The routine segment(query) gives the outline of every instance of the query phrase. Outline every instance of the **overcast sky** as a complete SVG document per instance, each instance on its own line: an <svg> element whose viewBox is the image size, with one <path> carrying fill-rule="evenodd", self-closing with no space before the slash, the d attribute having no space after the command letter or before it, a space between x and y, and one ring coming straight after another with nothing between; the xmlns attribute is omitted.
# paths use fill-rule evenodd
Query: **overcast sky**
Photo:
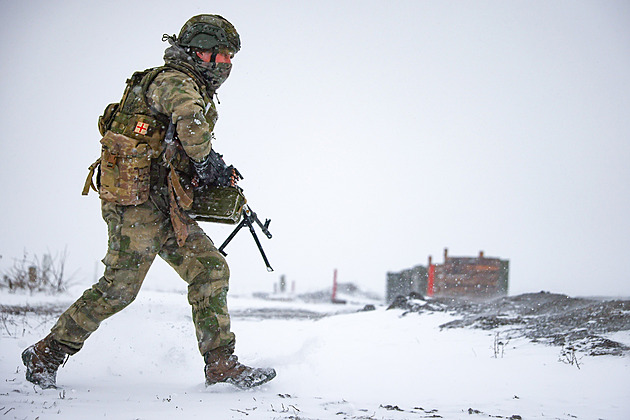
<svg viewBox="0 0 630 420"><path fill-rule="evenodd" d="M162 33L178 33L185 20L198 13L221 13L240 31L243 49L235 58L232 75L221 89L215 148L246 177L241 184L253 209L271 220L272 240L261 238L276 272L268 274L246 230L228 247L233 292L270 291L282 273L302 291L329 287L335 267L341 280L384 294L386 273L426 263L429 254L440 264L445 246L453 256L485 255L510 259L510 294L544 290L576 295L630 295L630 25L630 3L626 1L186 1L0 1L0 106L1 206L0 266L6 267L23 253L68 252L67 269L88 286L101 273L107 235L97 195L80 196L88 167L99 155L97 120L106 104L120 100L126 78L137 70L160 65L166 44L161 42ZM149 274L145 287L185 288L175 273L160 261ZM232 227L202 224L216 243L221 243Z"/></svg>

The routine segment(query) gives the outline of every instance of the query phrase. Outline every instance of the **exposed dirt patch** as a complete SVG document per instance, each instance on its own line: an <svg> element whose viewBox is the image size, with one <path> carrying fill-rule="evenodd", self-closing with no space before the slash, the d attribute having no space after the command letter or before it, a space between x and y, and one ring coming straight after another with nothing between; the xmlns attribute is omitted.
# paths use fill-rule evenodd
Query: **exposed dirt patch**
<svg viewBox="0 0 630 420"><path fill-rule="evenodd" d="M443 325L440 328L477 328L487 330L506 328L515 336L521 335L535 341L571 348L589 355L622 355L630 353L630 346L608 339L606 335L619 331L630 330L630 300L605 300L574 298L565 295L541 292L501 298L485 301L474 301L450 298L427 299L417 294L397 298L389 307L403 309L407 312L444 311L458 313L462 318Z"/></svg>

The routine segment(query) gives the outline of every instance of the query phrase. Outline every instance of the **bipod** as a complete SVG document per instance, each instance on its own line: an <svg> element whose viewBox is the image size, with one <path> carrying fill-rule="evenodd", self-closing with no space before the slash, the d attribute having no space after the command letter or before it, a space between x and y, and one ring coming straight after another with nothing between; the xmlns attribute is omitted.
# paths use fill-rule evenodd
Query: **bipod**
<svg viewBox="0 0 630 420"><path fill-rule="evenodd" d="M243 208L243 218L241 221L221 245L218 250L225 256L228 256L224 249L240 230L240 229L247 225L250 231L267 268L267 271L272 272L273 270L268 260L256 233L253 223L256 223L270 240L272 236L268 229L271 219L266 219L264 224L258 219L257 214L246 205Z"/></svg>

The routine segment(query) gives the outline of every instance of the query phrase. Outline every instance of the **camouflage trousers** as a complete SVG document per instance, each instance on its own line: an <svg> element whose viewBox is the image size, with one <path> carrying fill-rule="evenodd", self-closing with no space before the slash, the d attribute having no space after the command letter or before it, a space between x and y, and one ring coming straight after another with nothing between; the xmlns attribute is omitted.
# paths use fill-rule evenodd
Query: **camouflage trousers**
<svg viewBox="0 0 630 420"><path fill-rule="evenodd" d="M154 259L158 255L172 267L188 285L188 300L192 307L192 316L196 331L199 349L202 355L220 347L227 347L233 352L235 337L230 330L230 320L227 307L229 269L226 260L215 247L210 239L195 222L190 227L190 234L182 247L178 246L169 217L161 212L150 200L139 206L124 206L102 202L102 215L108 226L108 250L103 262L105 266L104 275L62 314L52 330L53 337L59 342L78 352L90 334L96 330L102 321L123 309L134 300Z"/></svg>

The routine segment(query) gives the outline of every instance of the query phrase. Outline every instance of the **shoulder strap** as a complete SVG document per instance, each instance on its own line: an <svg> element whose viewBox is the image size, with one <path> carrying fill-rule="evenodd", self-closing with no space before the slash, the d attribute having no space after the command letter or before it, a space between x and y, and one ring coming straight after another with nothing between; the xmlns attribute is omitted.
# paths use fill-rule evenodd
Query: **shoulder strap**
<svg viewBox="0 0 630 420"><path fill-rule="evenodd" d="M101 160L100 156L93 164L89 166L89 172L85 182L84 187L82 193L82 195L88 195L90 189L91 187L94 191L98 192L98 190L95 185L93 181L93 177L97 167L100 165ZM97 181L98 183L98 179L97 177Z"/></svg>
<svg viewBox="0 0 630 420"><path fill-rule="evenodd" d="M141 95L144 99L148 108L149 106L148 101L146 96L148 89L151 84L159 74L169 69L165 66L153 68L144 71L143 77L139 84L141 88Z"/></svg>
<svg viewBox="0 0 630 420"><path fill-rule="evenodd" d="M139 96L148 109L149 107L148 102L146 97L146 93L150 85L157 76L160 73L166 70L165 65L160 67L150 68L145 70L136 72L126 81L127 85L120 103L120 108L123 112L132 113L128 106L137 107L137 105L131 104L127 104L127 100L130 94L135 87L140 86L140 94L135 93L132 97L135 99L131 102L136 102Z"/></svg>

